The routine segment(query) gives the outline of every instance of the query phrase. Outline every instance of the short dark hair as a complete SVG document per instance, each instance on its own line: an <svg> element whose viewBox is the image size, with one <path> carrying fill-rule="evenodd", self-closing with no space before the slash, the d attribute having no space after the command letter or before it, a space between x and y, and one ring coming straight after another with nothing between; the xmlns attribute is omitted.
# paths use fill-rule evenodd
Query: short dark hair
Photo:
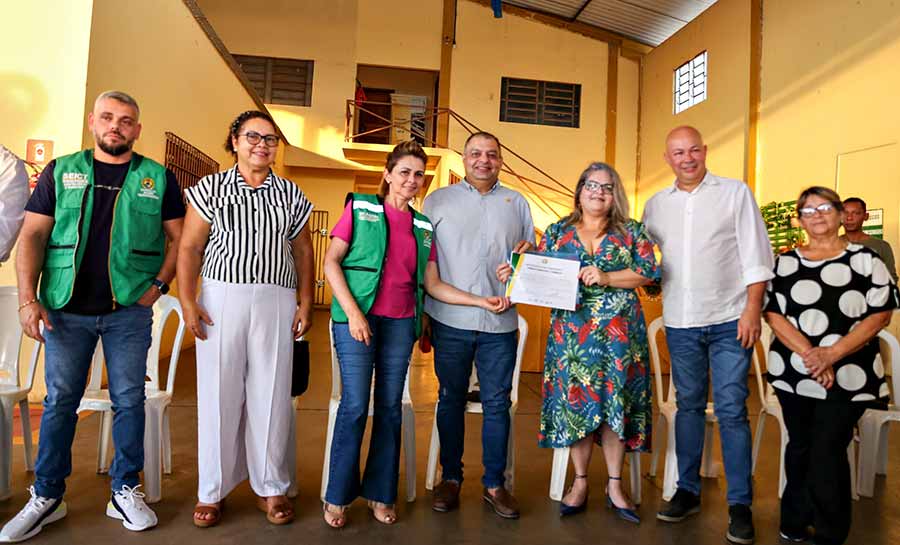
<svg viewBox="0 0 900 545"><path fill-rule="evenodd" d="M809 198L814 195L826 200L830 202L838 212L843 212L843 204L837 192L829 188L821 186L813 186L804 190L799 196L797 200L796 207L799 215L799 210L803 208Z"/></svg>
<svg viewBox="0 0 900 545"><path fill-rule="evenodd" d="M400 159L409 156L419 159L423 162L423 165L427 164L428 157L424 150L418 142L412 139L400 143L393 148L386 158L385 169L389 172L393 171ZM383 198L388 194L389 188L386 180L383 178L380 183L377 194Z"/></svg>
<svg viewBox="0 0 900 545"><path fill-rule="evenodd" d="M865 213L867 211L867 207L866 203L863 199L856 197L850 197L843 200L843 204L846 205L851 203L855 203L860 205Z"/></svg>
<svg viewBox="0 0 900 545"><path fill-rule="evenodd" d="M246 121L256 118L266 120L277 130L277 126L274 120L268 113L256 110L248 110L238 115L231 124L226 139L224 147L226 151L236 157L236 151L233 145L232 138L236 138L240 134L240 130Z"/></svg>
<svg viewBox="0 0 900 545"><path fill-rule="evenodd" d="M501 148L501 144L497 136L491 133L484 131L478 131L471 134L465 141L463 149L465 152L465 149L474 138L485 138L494 140L499 150Z"/></svg>

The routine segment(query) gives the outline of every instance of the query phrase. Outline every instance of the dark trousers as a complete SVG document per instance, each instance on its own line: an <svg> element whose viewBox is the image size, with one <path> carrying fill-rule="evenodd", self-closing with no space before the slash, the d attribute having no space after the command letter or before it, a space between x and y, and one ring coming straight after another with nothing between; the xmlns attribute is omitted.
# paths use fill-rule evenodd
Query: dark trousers
<svg viewBox="0 0 900 545"><path fill-rule="evenodd" d="M786 486L781 501L781 529L792 534L802 534L807 526L815 527L815 544L836 545L844 543L849 533L852 509L852 499L847 448L853 437L855 425L869 404L860 402L824 401L792 394L776 389L789 437L785 455Z"/></svg>

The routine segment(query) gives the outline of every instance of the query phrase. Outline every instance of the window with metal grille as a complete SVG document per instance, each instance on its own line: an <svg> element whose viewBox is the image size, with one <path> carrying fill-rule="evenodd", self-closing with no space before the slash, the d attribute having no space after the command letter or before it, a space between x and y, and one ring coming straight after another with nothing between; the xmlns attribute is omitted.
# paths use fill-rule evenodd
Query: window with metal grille
<svg viewBox="0 0 900 545"><path fill-rule="evenodd" d="M501 81L500 121L578 128L580 121L580 104L581 84L576 84L522 79L503 77Z"/></svg>
<svg viewBox="0 0 900 545"><path fill-rule="evenodd" d="M234 58L264 103L304 106L311 106L312 83L314 62L310 60L287 59L233 54Z"/></svg>
<svg viewBox="0 0 900 545"><path fill-rule="evenodd" d="M689 61L675 69L673 83L674 107L674 113L677 114L707 99L707 71L708 65L707 52L704 51Z"/></svg>
<svg viewBox="0 0 900 545"><path fill-rule="evenodd" d="M173 133L166 131L165 162L165 167L172 171L175 175L183 194L184 190L195 185L200 178L219 171L219 163L201 151Z"/></svg>

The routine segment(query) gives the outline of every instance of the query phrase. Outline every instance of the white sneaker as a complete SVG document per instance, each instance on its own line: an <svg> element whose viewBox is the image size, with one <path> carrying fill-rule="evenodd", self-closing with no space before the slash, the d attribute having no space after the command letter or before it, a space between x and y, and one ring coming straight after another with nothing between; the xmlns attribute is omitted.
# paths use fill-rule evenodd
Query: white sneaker
<svg viewBox="0 0 900 545"><path fill-rule="evenodd" d="M147 506L143 499L146 495L136 490L142 485L138 485L133 488L123 484L122 489L113 493L107 505L106 513L109 517L121 520L125 528L134 531L141 531L156 526L158 522L156 514Z"/></svg>
<svg viewBox="0 0 900 545"><path fill-rule="evenodd" d="M10 543L24 541L38 534L44 526L65 517L67 513L66 505L62 498L54 499L37 496L33 486L28 489L32 497L23 509L0 530L0 543Z"/></svg>

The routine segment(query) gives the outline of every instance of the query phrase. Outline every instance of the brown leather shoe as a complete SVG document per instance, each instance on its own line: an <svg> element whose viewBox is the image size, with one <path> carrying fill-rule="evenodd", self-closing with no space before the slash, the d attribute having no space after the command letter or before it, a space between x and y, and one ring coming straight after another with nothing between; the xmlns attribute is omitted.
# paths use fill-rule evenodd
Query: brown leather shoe
<svg viewBox="0 0 900 545"><path fill-rule="evenodd" d="M448 481L444 480L433 490L432 510L439 512L448 512L458 507L459 503L460 484L455 481Z"/></svg>
<svg viewBox="0 0 900 545"><path fill-rule="evenodd" d="M501 486L496 489L492 494L488 488L484 488L483 499L491 506L495 513L501 517L509 519L515 519L519 518L520 514L518 502L515 498L506 488Z"/></svg>

